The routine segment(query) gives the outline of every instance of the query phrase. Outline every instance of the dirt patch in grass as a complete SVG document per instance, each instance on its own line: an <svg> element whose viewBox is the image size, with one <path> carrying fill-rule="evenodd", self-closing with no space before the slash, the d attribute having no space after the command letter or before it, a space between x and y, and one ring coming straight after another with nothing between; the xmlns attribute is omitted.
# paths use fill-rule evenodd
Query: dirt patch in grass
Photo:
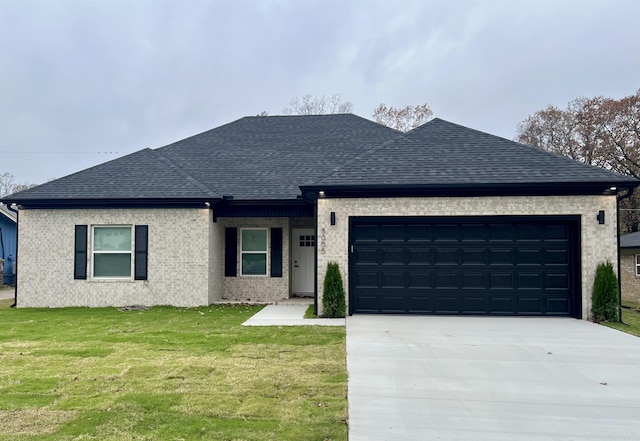
<svg viewBox="0 0 640 441"><path fill-rule="evenodd" d="M50 410L45 408L28 408L12 411L0 411L0 432L4 438L19 435L37 435L52 434L59 428L61 424L76 417L77 412L69 411Z"/></svg>

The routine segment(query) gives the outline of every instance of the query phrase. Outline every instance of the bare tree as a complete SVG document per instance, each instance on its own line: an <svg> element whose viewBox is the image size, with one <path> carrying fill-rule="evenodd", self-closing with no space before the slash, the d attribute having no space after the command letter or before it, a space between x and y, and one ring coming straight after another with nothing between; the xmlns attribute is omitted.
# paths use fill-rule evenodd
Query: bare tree
<svg viewBox="0 0 640 441"><path fill-rule="evenodd" d="M568 157L584 163L600 167L640 179L640 89L634 94L618 100L601 96L592 98L581 97L570 101L565 110L550 106L530 116L518 125L516 140L520 142ZM621 208L625 209L621 216L621 230L626 231L637 231L640 225L640 217L634 209L640 208L640 197L636 195L622 201Z"/></svg>
<svg viewBox="0 0 640 441"><path fill-rule="evenodd" d="M313 115L326 114L349 113L353 111L353 103L349 101L343 101L341 94L335 94L328 96L314 97L308 93L300 98L296 97L291 100L288 107L283 110L284 115Z"/></svg>
<svg viewBox="0 0 640 441"><path fill-rule="evenodd" d="M417 105L415 106L408 105L402 108L397 108L389 107L382 103L374 110L373 116L374 120L380 124L390 127L403 132L411 130L423 124L431 119L434 114L428 104Z"/></svg>
<svg viewBox="0 0 640 441"><path fill-rule="evenodd" d="M36 184L22 183L24 184L18 184L14 182L15 176L8 172L0 173L0 197L4 196L31 188L36 186Z"/></svg>

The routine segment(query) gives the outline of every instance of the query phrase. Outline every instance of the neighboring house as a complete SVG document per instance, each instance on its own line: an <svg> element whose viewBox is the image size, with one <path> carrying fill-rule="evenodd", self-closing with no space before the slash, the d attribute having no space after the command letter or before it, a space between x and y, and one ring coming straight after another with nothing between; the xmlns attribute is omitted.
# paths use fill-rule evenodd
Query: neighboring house
<svg viewBox="0 0 640 441"><path fill-rule="evenodd" d="M640 303L640 231L620 236L620 266L621 270L620 279L622 295L622 300L631 302Z"/></svg>
<svg viewBox="0 0 640 441"><path fill-rule="evenodd" d="M591 287L598 262L617 259L617 197L638 186L640 181L455 124L437 118L405 134L351 114L340 115L247 117L158 149L146 149L5 198L19 207L18 307L40 306L158 304L193 306L226 301L276 301L296 295L313 295L321 310L323 280L328 261L338 262L345 284L349 313L543 315L588 318L591 306Z"/></svg>
<svg viewBox="0 0 640 441"><path fill-rule="evenodd" d="M5 284L11 284L15 283L13 271L16 254L17 240L17 218L16 213L8 208L4 204L0 204L0 260L2 261L0 273L0 285Z"/></svg>

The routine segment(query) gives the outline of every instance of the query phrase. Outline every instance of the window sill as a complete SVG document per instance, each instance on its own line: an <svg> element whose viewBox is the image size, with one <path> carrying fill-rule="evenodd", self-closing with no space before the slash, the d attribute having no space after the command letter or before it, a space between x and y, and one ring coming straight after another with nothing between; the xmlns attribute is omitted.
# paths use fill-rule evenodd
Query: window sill
<svg viewBox="0 0 640 441"><path fill-rule="evenodd" d="M136 281L132 278L123 279L115 278L109 278L111 279L103 278L105 279L99 278L94 278L86 280L92 283L133 283Z"/></svg>

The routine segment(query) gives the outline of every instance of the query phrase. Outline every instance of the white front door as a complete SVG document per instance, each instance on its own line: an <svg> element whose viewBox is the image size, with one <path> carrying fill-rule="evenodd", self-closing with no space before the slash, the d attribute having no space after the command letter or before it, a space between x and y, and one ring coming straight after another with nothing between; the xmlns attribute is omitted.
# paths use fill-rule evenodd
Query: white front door
<svg viewBox="0 0 640 441"><path fill-rule="evenodd" d="M314 256L316 241L315 233L314 229L306 228L292 228L293 258L293 293L300 295L313 295L314 289Z"/></svg>

